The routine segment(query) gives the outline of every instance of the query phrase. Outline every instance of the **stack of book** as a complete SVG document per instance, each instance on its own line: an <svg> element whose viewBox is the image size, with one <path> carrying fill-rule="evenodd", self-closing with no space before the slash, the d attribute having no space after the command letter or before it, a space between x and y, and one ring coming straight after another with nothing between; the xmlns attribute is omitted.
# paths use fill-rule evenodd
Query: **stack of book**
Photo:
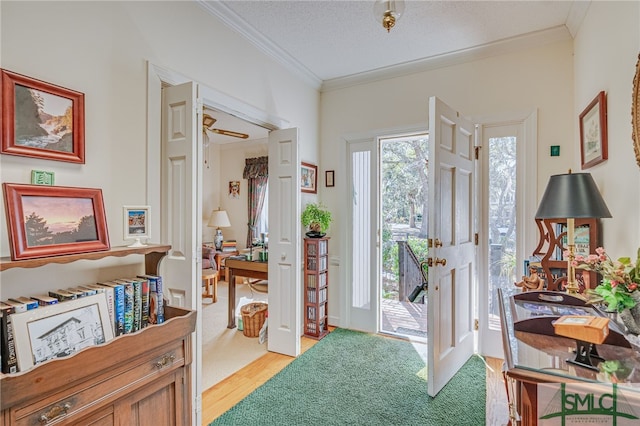
<svg viewBox="0 0 640 426"><path fill-rule="evenodd" d="M224 240L222 244L222 252L233 252L237 251L237 247L236 240Z"/></svg>

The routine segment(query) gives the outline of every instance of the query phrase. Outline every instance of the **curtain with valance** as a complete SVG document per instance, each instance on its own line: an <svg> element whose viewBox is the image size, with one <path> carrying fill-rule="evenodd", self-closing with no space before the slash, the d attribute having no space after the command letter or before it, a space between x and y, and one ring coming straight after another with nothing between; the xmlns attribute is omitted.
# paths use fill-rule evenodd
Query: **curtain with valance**
<svg viewBox="0 0 640 426"><path fill-rule="evenodd" d="M250 247L255 236L255 232L256 222L262 211L268 180L268 156L249 158L245 160L245 168L242 177L248 180L248 230L246 247Z"/></svg>

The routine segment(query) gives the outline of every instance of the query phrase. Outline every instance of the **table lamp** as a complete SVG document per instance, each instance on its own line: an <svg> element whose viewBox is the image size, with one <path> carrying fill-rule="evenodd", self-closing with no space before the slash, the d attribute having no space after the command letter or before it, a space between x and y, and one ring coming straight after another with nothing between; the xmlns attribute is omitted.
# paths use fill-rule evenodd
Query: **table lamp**
<svg viewBox="0 0 640 426"><path fill-rule="evenodd" d="M216 227L216 233L214 237L214 244L217 251L222 250L223 236L222 232L220 228L223 227L229 227L231 226L227 212L222 210L218 209L211 212L210 218L207 224L208 227Z"/></svg>
<svg viewBox="0 0 640 426"><path fill-rule="evenodd" d="M575 258L575 218L608 218L612 217L590 173L571 173L571 169L567 174L555 175L551 176L535 216L536 219L567 219L567 246L568 251L567 280L567 293L574 295L578 293L579 287L576 280L573 262Z"/></svg>

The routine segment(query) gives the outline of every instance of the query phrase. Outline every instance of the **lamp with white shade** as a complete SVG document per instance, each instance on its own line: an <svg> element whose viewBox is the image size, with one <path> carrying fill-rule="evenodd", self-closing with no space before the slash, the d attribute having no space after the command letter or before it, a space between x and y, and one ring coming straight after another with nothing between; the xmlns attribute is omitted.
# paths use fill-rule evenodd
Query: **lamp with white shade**
<svg viewBox="0 0 640 426"><path fill-rule="evenodd" d="M555 175L551 176L535 216L536 219L567 219L567 246L568 251L567 280L567 293L576 295L579 288L576 280L573 262L575 258L575 219L592 218L611 218L612 216L597 187L590 173L571 173L570 169L567 174Z"/></svg>
<svg viewBox="0 0 640 426"><path fill-rule="evenodd" d="M214 237L214 244L217 250L221 250L223 241L223 235L220 227L229 227L231 226L229 218L226 211L218 209L212 211L209 220L207 224L208 227L216 227L216 233Z"/></svg>

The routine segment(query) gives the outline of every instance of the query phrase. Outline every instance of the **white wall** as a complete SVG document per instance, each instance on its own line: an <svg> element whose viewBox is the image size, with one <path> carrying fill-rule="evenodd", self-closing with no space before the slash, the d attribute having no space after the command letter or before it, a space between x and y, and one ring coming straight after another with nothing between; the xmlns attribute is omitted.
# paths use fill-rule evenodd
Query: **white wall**
<svg viewBox="0 0 640 426"><path fill-rule="evenodd" d="M248 216L248 181L242 177L245 165L245 159L268 155L267 139L263 139L219 145L215 147L216 154L209 169L205 169L203 176L203 241L212 241L215 233L215 228L210 228L206 226L211 210L219 208L227 211L232 227L221 229L225 239L236 239L238 249L245 248L246 243ZM236 199L228 197L228 186L230 181L240 181L240 197Z"/></svg>
<svg viewBox="0 0 640 426"><path fill-rule="evenodd" d="M640 245L640 167L636 164L631 137L631 104L632 84L640 47L640 2L592 2L587 14L574 41L574 72L575 78L574 115L578 116L600 91L604 90L607 94L609 160L584 171L592 174L612 214L612 219L602 219L603 245L613 258L628 256L634 258ZM579 171L580 161L578 120L574 120L574 169Z"/></svg>
<svg viewBox="0 0 640 426"><path fill-rule="evenodd" d="M10 70L85 93L86 139L86 164L82 165L6 155L0 156L2 182L29 183L31 169L55 171L56 185L95 187L103 190L111 246L123 245L122 205L146 204L147 100L147 61L178 72L212 88L275 116L281 117L300 129L302 154L316 158L317 154L319 93L268 58L192 2L0 2L2 67ZM97 263L78 262L71 265L51 265L39 270L14 269L2 273L1 298L31 293L41 288L75 285L135 272L139 258L126 258ZM4 208L0 206L0 255L9 256L9 250ZM217 200L206 200L205 207L211 207ZM152 230L154 240L159 241L158 230Z"/></svg>

